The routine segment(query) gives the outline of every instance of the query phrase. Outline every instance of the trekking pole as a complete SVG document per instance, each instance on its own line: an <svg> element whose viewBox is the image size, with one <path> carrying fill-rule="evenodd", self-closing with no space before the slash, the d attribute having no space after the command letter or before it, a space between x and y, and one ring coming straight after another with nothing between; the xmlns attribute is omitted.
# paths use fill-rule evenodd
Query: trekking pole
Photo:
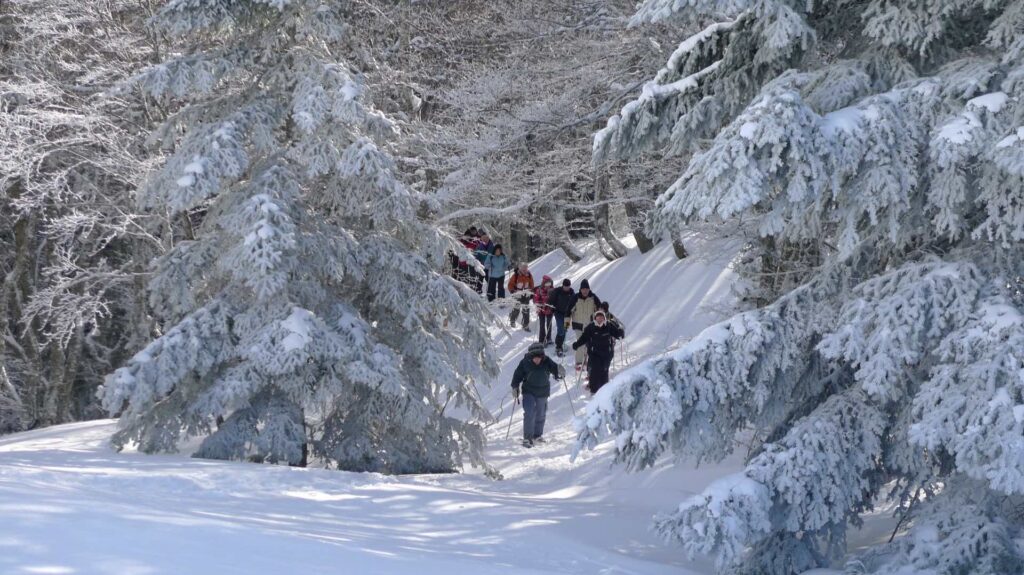
<svg viewBox="0 0 1024 575"><path fill-rule="evenodd" d="M562 377L563 386L565 389L567 397L568 397L573 414L574 418L576 416L576 412L573 399L572 400L571 394L566 379Z"/></svg>
<svg viewBox="0 0 1024 575"><path fill-rule="evenodd" d="M507 440L509 437L511 426L514 418L515 406L518 402L518 397L514 397L514 401L513 403L508 426L505 439Z"/></svg>

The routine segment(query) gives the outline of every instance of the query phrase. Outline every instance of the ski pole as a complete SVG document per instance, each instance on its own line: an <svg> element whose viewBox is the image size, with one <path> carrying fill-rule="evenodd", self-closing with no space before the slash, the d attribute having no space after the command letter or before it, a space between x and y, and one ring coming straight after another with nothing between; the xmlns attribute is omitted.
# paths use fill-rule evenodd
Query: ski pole
<svg viewBox="0 0 1024 575"><path fill-rule="evenodd" d="M514 417L515 407L518 402L518 396L515 396L510 415L510 417L505 439L507 440L509 437L511 427Z"/></svg>
<svg viewBox="0 0 1024 575"><path fill-rule="evenodd" d="M565 388L566 394L569 400L570 404L574 417L576 416L576 412L573 399L572 400L570 389L569 391L568 385L565 378L562 376L563 387Z"/></svg>

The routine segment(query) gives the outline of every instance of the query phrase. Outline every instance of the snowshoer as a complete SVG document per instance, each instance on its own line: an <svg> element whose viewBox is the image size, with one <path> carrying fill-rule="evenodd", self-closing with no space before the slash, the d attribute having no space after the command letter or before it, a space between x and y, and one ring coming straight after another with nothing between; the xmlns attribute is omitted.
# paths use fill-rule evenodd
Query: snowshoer
<svg viewBox="0 0 1024 575"><path fill-rule="evenodd" d="M618 326L609 322L605 310L598 309L594 316L594 322L586 326L582 334L572 346L574 350L586 348L588 359L588 369L589 377L588 388L593 395L609 380L609 369L614 356L615 340L624 336L624 331Z"/></svg>
<svg viewBox="0 0 1024 575"><path fill-rule="evenodd" d="M600 309L600 300L596 294L591 291L589 283L587 279L583 279L580 284L579 291L574 298L571 307L571 324L575 332L579 333L583 331L586 325L590 323L594 313ZM582 370L587 358L587 351L581 348L576 351L575 358L577 371Z"/></svg>
<svg viewBox="0 0 1024 575"><path fill-rule="evenodd" d="M491 240L488 234L479 228L477 237L473 247L473 252L474 256L481 264L485 264L487 260L497 246ZM483 289L487 282L487 272L485 271L484 277L475 272L476 280L476 291L483 294Z"/></svg>
<svg viewBox="0 0 1024 575"><path fill-rule="evenodd" d="M483 264L486 260L494 251L497 245L486 232L480 232L473 255Z"/></svg>
<svg viewBox="0 0 1024 575"><path fill-rule="evenodd" d="M625 327L623 322L616 316L610 312L610 307L608 301L601 301L599 308L604 311L608 322L616 326L624 332L625 332Z"/></svg>
<svg viewBox="0 0 1024 575"><path fill-rule="evenodd" d="M576 295L571 286L571 280L567 278L562 281L562 286L558 289L552 290L548 298L548 303L552 310L554 315L555 326L557 331L555 341L557 352L560 358L563 354L563 348L566 332L569 322L569 318L572 308L572 304Z"/></svg>
<svg viewBox="0 0 1024 575"><path fill-rule="evenodd" d="M508 257L504 255L502 245L498 244L494 246L493 253L488 255L484 262L484 266L487 276L487 301L493 301L496 297L505 298L504 276L509 266L509 262Z"/></svg>
<svg viewBox="0 0 1024 575"><path fill-rule="evenodd" d="M546 346L552 344L552 322L554 311L550 304L548 304L548 300L553 289L553 281L550 276L544 275L541 286L535 289L534 296L534 302L537 308L539 328L539 333L538 342Z"/></svg>
<svg viewBox="0 0 1024 575"><path fill-rule="evenodd" d="M521 395L524 414L523 423L523 446L529 448L537 442L541 442L546 418L547 404L551 391L550 375L564 379L564 368L545 355L544 346L538 343L533 343L515 370L511 384L517 401Z"/></svg>
<svg viewBox="0 0 1024 575"><path fill-rule="evenodd" d="M470 286L475 292L482 293L483 277L468 260L460 260L459 266L464 278L463 282ZM478 233L475 227L467 230L465 234L460 240L463 246L479 260L477 256L480 242L477 236Z"/></svg>
<svg viewBox="0 0 1024 575"><path fill-rule="evenodd" d="M530 315L529 310L530 303L533 297L533 291L535 287L533 276L529 271L526 263L521 263L516 271L514 271L510 277L508 284L508 290L514 301L513 307L509 318L510 326L515 328L516 320L520 313L522 314L522 326L524 331L528 331Z"/></svg>

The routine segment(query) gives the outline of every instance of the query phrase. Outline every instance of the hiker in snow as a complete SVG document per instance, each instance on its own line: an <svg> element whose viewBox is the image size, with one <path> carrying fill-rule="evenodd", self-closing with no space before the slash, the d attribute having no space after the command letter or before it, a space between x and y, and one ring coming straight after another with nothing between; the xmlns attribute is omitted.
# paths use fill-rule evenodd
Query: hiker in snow
<svg viewBox="0 0 1024 575"><path fill-rule="evenodd" d="M524 415L523 422L523 446L530 448L537 442L543 442L542 438L546 416L548 398L551 392L550 375L561 379L565 376L564 368L545 355L544 346L538 343L532 343L513 374L512 386L516 401L519 401L521 391Z"/></svg>
<svg viewBox="0 0 1024 575"><path fill-rule="evenodd" d="M533 276L529 271L526 263L521 263L518 268L510 277L508 284L508 290L514 301L513 307L509 319L510 327L515 327L516 321L521 311L522 317L522 327L524 331L529 331L529 321L530 317L529 310L530 303L533 297L533 291L535 287Z"/></svg>
<svg viewBox="0 0 1024 575"><path fill-rule="evenodd" d="M572 346L574 350L586 348L588 360L588 381L587 388L593 395L609 380L609 369L614 355L615 339L624 337L624 332L620 327L608 321L606 312L602 309L598 309L594 315L594 321L585 327L583 332Z"/></svg>
<svg viewBox="0 0 1024 575"><path fill-rule="evenodd" d="M572 307L571 307L576 295L571 286L571 280L567 278L562 281L562 286L558 289L552 290L548 298L547 302L554 315L555 326L557 331L555 341L558 356L562 357L566 331L569 324L569 319Z"/></svg>
<svg viewBox="0 0 1024 575"><path fill-rule="evenodd" d="M623 332L623 336L620 336L620 340L624 336L625 328L624 323L620 319L610 312L609 301L601 301L599 308L605 312L606 319L609 323L619 328Z"/></svg>
<svg viewBox="0 0 1024 575"><path fill-rule="evenodd" d="M487 301L493 301L496 297L505 298L504 276L509 267L509 262L508 258L504 253L501 244L496 244L493 249L493 253L487 255L484 261L484 266L487 279Z"/></svg>
<svg viewBox="0 0 1024 575"><path fill-rule="evenodd" d="M552 344L552 322L554 311L552 307L548 302L550 295L553 290L553 281L550 276L544 275L541 286L535 289L534 296L534 302L537 308L539 327L539 333L538 342L546 346Z"/></svg>
<svg viewBox="0 0 1024 575"><path fill-rule="evenodd" d="M479 293L481 290L482 278L469 260L461 259L459 264L460 272L463 278L463 282L467 284L470 288ZM460 240L464 248L475 255L479 244L478 232L476 227L470 227Z"/></svg>
<svg viewBox="0 0 1024 575"><path fill-rule="evenodd" d="M497 246L486 232L480 232L476 248L474 254L482 263L488 255L492 254L494 250Z"/></svg>
<svg viewBox="0 0 1024 575"><path fill-rule="evenodd" d="M600 300L596 294L591 291L588 280L584 278L580 284L579 292L575 296L571 305L571 324L574 330L577 334L583 331L586 325L589 324L595 312L600 309ZM574 347L577 350L575 355L576 369L578 371L582 370L587 358L587 349Z"/></svg>
<svg viewBox="0 0 1024 575"><path fill-rule="evenodd" d="M482 265L485 264L488 258L497 246L491 241L489 235L481 229L477 231L478 235L473 246L473 252L474 256ZM487 277L486 271L483 277L475 273L477 279L476 284L476 291L483 294L483 290Z"/></svg>

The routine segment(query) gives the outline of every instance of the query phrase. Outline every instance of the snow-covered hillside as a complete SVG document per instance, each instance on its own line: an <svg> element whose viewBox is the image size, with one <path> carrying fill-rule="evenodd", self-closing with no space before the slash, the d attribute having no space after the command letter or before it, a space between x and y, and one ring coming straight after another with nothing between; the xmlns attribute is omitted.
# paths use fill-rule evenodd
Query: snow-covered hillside
<svg viewBox="0 0 1024 575"><path fill-rule="evenodd" d="M532 333L494 328L495 343L504 362L501 377L479 391L498 419L488 428L488 459L505 477L496 482L473 470L464 474L396 477L112 452L105 444L115 425L109 421L82 423L7 436L0 443L0 573L102 574L421 573L709 573L710 564L686 562L678 549L664 545L649 530L650 519L737 466L665 466L637 476L610 466L609 445L570 461L572 406L580 413L587 398L581 390L559 388L550 401L546 444L527 451L518 445L519 413L506 440L511 406L510 373L537 332L534 321ZM667 245L608 264L596 252L572 266L556 252L533 263L535 276L588 278L596 292L626 324L631 362L676 346L718 318L716 311L728 305L732 273L727 266L737 247L723 239L711 244L688 238L693 257L678 262Z"/></svg>

